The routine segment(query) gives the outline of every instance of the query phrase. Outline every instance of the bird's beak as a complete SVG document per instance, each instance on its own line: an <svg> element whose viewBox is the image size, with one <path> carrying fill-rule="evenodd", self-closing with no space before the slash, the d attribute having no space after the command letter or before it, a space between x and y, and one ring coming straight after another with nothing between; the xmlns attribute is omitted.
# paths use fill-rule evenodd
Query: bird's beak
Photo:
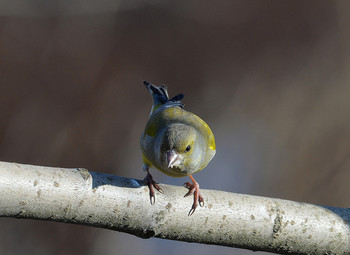
<svg viewBox="0 0 350 255"><path fill-rule="evenodd" d="M180 160L179 160L180 158L178 153L173 150L167 152L167 162L168 168L171 168L176 167L180 165Z"/></svg>

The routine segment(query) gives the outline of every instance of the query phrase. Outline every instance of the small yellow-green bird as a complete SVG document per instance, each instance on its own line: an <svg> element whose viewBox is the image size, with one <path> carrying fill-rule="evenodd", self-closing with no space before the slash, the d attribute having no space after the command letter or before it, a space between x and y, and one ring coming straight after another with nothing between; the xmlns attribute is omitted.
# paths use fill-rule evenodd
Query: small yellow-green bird
<svg viewBox="0 0 350 255"><path fill-rule="evenodd" d="M199 185L191 175L205 168L215 154L216 150L214 135L208 125L199 117L183 109L184 105L181 102L185 95L181 94L169 99L166 85L156 86L144 80L144 84L151 94L153 98L153 104L150 116L140 140L141 149L143 156L144 170L148 172L144 180L149 187L151 204L155 202L154 188L163 194L163 191L153 179L149 171L149 167L154 167L166 174L175 177L181 177L190 176L192 183L187 182L183 185L190 190L185 196L194 195L194 201L192 207L189 212L189 216L194 213L198 205L203 206L204 202L203 198L200 193Z"/></svg>

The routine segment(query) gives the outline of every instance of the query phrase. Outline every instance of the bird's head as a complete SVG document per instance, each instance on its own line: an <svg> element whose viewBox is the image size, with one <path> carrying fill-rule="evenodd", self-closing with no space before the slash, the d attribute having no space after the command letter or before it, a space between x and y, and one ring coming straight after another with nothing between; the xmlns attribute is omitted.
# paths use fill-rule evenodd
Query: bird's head
<svg viewBox="0 0 350 255"><path fill-rule="evenodd" d="M162 142L161 150L165 165L168 169L179 170L182 172L187 172L190 174L200 169L195 169L199 164L201 160L201 147L200 149L201 140L197 133L196 129L194 127L183 124L178 123L169 125L163 137Z"/></svg>

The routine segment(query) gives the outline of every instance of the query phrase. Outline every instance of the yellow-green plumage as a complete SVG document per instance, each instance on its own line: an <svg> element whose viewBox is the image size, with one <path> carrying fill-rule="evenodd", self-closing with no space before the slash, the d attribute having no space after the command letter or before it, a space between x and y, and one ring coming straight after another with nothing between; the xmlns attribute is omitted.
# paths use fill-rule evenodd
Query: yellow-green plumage
<svg viewBox="0 0 350 255"><path fill-rule="evenodd" d="M168 107L161 105L157 107L153 107L154 110L151 114L149 120L146 125L145 130L141 138L141 151L142 149L144 163L154 167L168 175L176 177L181 177L189 175L202 170L209 162L214 157L216 148L214 136L210 128L202 119L178 106ZM199 143L200 149L199 155L195 158L201 162L191 162L193 159L191 153L184 153L184 169L178 169L168 168L163 164L160 153L161 154L165 155L167 148L158 147L156 146L162 142L160 140L164 137L166 129L175 124L180 124L191 127L195 130L197 137L196 141L187 140L185 134L182 140L187 146L187 143ZM192 163L195 163L196 168L191 167ZM185 131L179 130L179 135ZM179 153L183 153L181 150Z"/></svg>
<svg viewBox="0 0 350 255"><path fill-rule="evenodd" d="M148 172L145 181L150 190L150 194L151 204L155 203L154 188L161 192L162 190L154 180L149 172L149 167L154 167L166 174L175 177L180 177L189 176L194 184L186 182L185 186L190 190L186 195L194 194L194 202L190 211L189 215L193 214L198 204L203 205L204 200L199 191L199 184L193 179L192 175L206 167L215 154L216 150L214 135L208 125L200 118L194 114L184 110L180 101L185 97L181 94L169 99L166 86L156 86L145 81L143 82L153 97L153 104L150 116L140 140L141 149L143 157L144 169Z"/></svg>

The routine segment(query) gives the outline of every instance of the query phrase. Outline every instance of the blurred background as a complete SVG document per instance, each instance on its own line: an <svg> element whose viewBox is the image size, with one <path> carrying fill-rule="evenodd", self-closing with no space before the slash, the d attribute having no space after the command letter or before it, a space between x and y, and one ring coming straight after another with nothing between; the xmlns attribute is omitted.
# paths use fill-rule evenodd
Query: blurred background
<svg viewBox="0 0 350 255"><path fill-rule="evenodd" d="M146 80L155 84L167 84L171 96L181 92L185 94L185 108L202 117L211 127L216 137L217 153L207 168L194 176L203 188L265 196L333 206L349 207L350 149L350 29L350 1L208 1L189 1L85 0L30 0L24 1L0 0L0 157L2 161L64 167L83 167L90 170L141 179L145 176L142 167L139 139L148 117L151 105L151 98L141 81ZM1 254L211 254L253 254L244 250L155 239L144 240L124 233L59 223L0 218L0 240ZM155 180L162 183L181 185L188 178L172 178L152 169Z"/></svg>

